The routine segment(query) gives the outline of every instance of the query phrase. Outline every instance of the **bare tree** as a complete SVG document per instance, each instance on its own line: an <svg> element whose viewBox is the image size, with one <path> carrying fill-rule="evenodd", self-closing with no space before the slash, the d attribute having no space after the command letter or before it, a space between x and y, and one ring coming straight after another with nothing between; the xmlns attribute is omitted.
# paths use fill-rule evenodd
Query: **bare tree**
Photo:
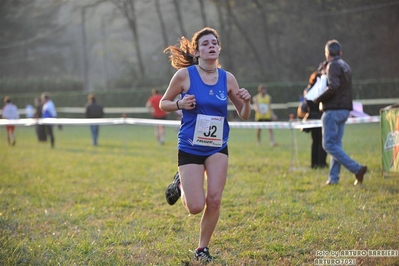
<svg viewBox="0 0 399 266"><path fill-rule="evenodd" d="M103 40L103 47L108 43L108 55L103 54L103 62L115 65L109 68L109 77L116 86L126 87L131 85L132 75L145 77L146 84L167 82L166 69L172 70L166 60L158 61L152 53L154 60L144 60L147 56L160 46L167 47L175 34L186 35L189 29L210 23L217 24L222 43L221 62L224 68L235 73L242 82L286 81L284 82L305 81L310 72L324 59L323 47L326 41L331 38L337 38L344 46L344 56L354 69L354 79L396 79L399 66L399 15L399 0L385 0L339 1L322 0L290 1L288 5L286 0L192 0L188 2L176 0L154 0L154 2L134 0L91 0L79 1L57 0L1 0L0 8L0 77L23 80L27 77L52 78L62 78L66 76L77 81L73 86L83 86L86 91L91 89L90 82L107 73L107 67L104 63L103 70L93 63L100 59L100 53L90 53L91 48L98 50ZM131 35L133 55L119 50L127 29ZM114 23L98 25L99 14L103 16L113 13ZM210 4L214 4L216 17L210 17L207 12ZM150 77L145 72L156 71L157 80ZM111 3L116 7L97 6L104 2ZM127 26L119 24L119 18L125 19ZM113 30L105 31L105 25ZM111 40L105 43L106 37Z"/></svg>
<svg viewBox="0 0 399 266"><path fill-rule="evenodd" d="M83 86L83 91L87 92L90 91L89 73L90 63L88 57L87 46L86 21L86 13L88 9L92 9L105 2L105 0L99 0L91 4L81 7L81 22L82 44L82 58Z"/></svg>
<svg viewBox="0 0 399 266"><path fill-rule="evenodd" d="M145 69L144 60L143 62L139 36L137 24L137 16L135 6L135 1L137 0L109 0L116 5L116 6L128 21L128 24L132 32L133 36L133 43L136 49L137 54L136 52L140 73L144 79L145 75L146 77Z"/></svg>
<svg viewBox="0 0 399 266"><path fill-rule="evenodd" d="M224 46L223 44L226 43L226 44L230 43L231 37L230 39L231 33L231 23L228 15L226 20L225 21L223 14L223 10L221 1L215 0L213 1L216 7L218 18L220 30L221 39L223 39L222 44L222 49L221 53L222 55L222 59L225 64L224 68L229 70L230 71L234 70L234 66L232 58L230 46L228 45Z"/></svg>
<svg viewBox="0 0 399 266"><path fill-rule="evenodd" d="M208 25L206 17L205 6L204 0L198 0L199 3L201 16L203 23L204 26L208 26Z"/></svg>
<svg viewBox="0 0 399 266"><path fill-rule="evenodd" d="M88 75L89 69L89 62L87 52L87 45L86 26L85 28L86 22L86 9L84 6L81 10L81 15L82 43L82 48L83 74L83 91L89 91L89 73Z"/></svg>
<svg viewBox="0 0 399 266"><path fill-rule="evenodd" d="M160 0L155 0L155 6L157 14L158 19L159 19L161 30L164 47L165 49L169 44L168 37L167 33L166 26L160 6ZM172 68L168 67L167 68L166 67L168 76L169 75L172 73Z"/></svg>
<svg viewBox="0 0 399 266"><path fill-rule="evenodd" d="M187 36L186 33L184 26L184 25L180 9L180 4L179 0L173 0L173 3L175 7L177 18L181 32L181 33L183 36Z"/></svg>
<svg viewBox="0 0 399 266"><path fill-rule="evenodd" d="M104 17L102 20L101 18L101 31L102 49L103 53L102 60L103 70L104 80L105 90L108 91L109 89L109 76L108 63L107 40L107 36L106 25L105 27L106 21Z"/></svg>
<svg viewBox="0 0 399 266"><path fill-rule="evenodd" d="M272 69L274 72L275 80L279 80L280 78L280 72L281 74L279 60L276 60L275 53L272 48L270 38L271 35L269 29L267 19L267 13L264 7L259 0L252 0L255 5L259 10L261 18L263 31L264 43L270 59L269 61L273 62L273 66Z"/></svg>
<svg viewBox="0 0 399 266"><path fill-rule="evenodd" d="M4 0L0 2L0 23L1 27L0 34L0 76L9 76L26 78L47 73L47 75L63 73L62 64L63 59L60 50L63 46L55 36L59 37L62 33L68 23L59 26L55 21L58 12L59 6L51 6L51 2L46 3L46 7L39 7L35 5L35 2L18 0Z"/></svg>
<svg viewBox="0 0 399 266"><path fill-rule="evenodd" d="M167 30L166 32L166 27L162 12L161 11L160 4L160 0L155 0L155 6L157 14L157 16L159 19L161 30L163 41L163 42L165 49L168 45L169 44L168 39Z"/></svg>
<svg viewBox="0 0 399 266"><path fill-rule="evenodd" d="M249 34L240 23L237 17L233 12L231 6L232 3L228 0L225 0L225 4L226 6L227 12L235 26L236 26L240 33L244 38L244 39L248 44L252 53L254 58L258 65L260 70L264 73L265 71L261 58L260 54L257 51L255 45L252 41L252 39Z"/></svg>

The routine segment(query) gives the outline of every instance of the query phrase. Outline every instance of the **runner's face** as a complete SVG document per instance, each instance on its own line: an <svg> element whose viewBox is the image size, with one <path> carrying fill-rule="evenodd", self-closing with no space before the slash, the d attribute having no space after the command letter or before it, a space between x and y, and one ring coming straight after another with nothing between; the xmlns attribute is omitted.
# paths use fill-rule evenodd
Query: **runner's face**
<svg viewBox="0 0 399 266"><path fill-rule="evenodd" d="M264 87L263 86L262 90L261 90L263 95L265 95L267 93L267 89Z"/></svg>
<svg viewBox="0 0 399 266"><path fill-rule="evenodd" d="M211 59L218 59L219 55L219 51L220 47L219 47L217 38L212 34L207 35L203 36L198 40L198 47L199 57L204 60Z"/></svg>

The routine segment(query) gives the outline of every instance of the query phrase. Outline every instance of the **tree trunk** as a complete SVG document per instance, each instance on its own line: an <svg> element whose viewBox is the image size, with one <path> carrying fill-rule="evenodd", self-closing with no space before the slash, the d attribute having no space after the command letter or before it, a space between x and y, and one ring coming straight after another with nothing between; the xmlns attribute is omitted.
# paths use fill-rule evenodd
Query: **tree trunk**
<svg viewBox="0 0 399 266"><path fill-rule="evenodd" d="M159 19L161 30L163 40L163 44L165 48L169 45L167 33L166 27L162 14L160 7L160 0L155 0L155 6L157 14L157 16Z"/></svg>
<svg viewBox="0 0 399 266"><path fill-rule="evenodd" d="M182 36L183 36L187 37L183 22L180 10L179 4L179 0L173 0L173 3L175 7L178 23L181 30L181 32Z"/></svg>
<svg viewBox="0 0 399 266"><path fill-rule="evenodd" d="M169 45L167 32L165 22L163 18L163 17L160 6L160 0L155 0L155 6L157 14L157 16L159 19L161 30L163 41L163 45L164 49L168 47ZM167 67L167 74L169 77L172 73L172 69L171 67Z"/></svg>
<svg viewBox="0 0 399 266"><path fill-rule="evenodd" d="M204 0L198 0L200 6L200 10L201 16L203 23L204 27L208 26L207 19L206 21L206 16L205 7Z"/></svg>
<svg viewBox="0 0 399 266"><path fill-rule="evenodd" d="M101 27L102 47L102 55L103 73L105 89L107 92L109 89L109 75L108 66L107 47L107 42L106 23L105 18L102 18L101 21Z"/></svg>
<svg viewBox="0 0 399 266"><path fill-rule="evenodd" d="M230 43L230 37L231 28L230 26L227 30L226 27L227 25L231 25L229 17L227 17L227 19L226 24L223 17L223 12L220 1L214 1L217 11L220 28L220 31L219 31L221 39L226 41L226 43ZM221 54L222 59L221 61L225 62L224 68L229 71L234 72L234 66L232 58L230 46L229 45L223 46L224 41L221 42L222 49Z"/></svg>
<svg viewBox="0 0 399 266"><path fill-rule="evenodd" d="M89 89L88 71L89 65L88 61L87 48L87 40L85 26L85 17L86 9L84 6L81 10L81 19L82 39L82 55L83 65L82 69L83 73L83 86L84 84L83 91L88 93Z"/></svg>
<svg viewBox="0 0 399 266"><path fill-rule="evenodd" d="M263 5L257 0L253 0L253 1L256 6L260 11L262 22L264 42L269 55L269 61L265 59L265 62L269 62L268 64L269 66L273 66L272 68L272 72L274 72L274 80L279 80L280 78L280 67L281 69L279 62L275 57L275 53L272 48L270 40L270 34L268 25L267 20L267 13L266 13Z"/></svg>
<svg viewBox="0 0 399 266"><path fill-rule="evenodd" d="M255 46L252 41L252 40L248 34L247 35L248 31L245 30L240 24L237 18L232 11L229 0L225 0L227 12L230 17L232 21L239 31L244 38L244 40L248 43L249 47L253 54L254 58L262 72L264 72L264 68L261 58L260 54L257 53Z"/></svg>
<svg viewBox="0 0 399 266"><path fill-rule="evenodd" d="M137 26L137 19L135 7L135 0L112 0L114 1L110 1L115 4L128 21L128 24L133 36L133 43L136 50L140 74L141 74L141 78L144 79L146 75L144 63L142 57L140 41Z"/></svg>

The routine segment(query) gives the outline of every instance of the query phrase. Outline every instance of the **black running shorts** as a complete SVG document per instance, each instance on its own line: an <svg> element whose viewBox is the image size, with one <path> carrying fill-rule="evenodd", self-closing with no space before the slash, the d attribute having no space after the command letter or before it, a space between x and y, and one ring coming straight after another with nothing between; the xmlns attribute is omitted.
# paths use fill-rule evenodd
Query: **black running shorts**
<svg viewBox="0 0 399 266"><path fill-rule="evenodd" d="M189 164L202 164L202 166L205 162L205 160L210 156L203 156L193 155L180 150L178 150L178 166ZM228 157L228 146L227 146L220 151L218 153L226 154Z"/></svg>

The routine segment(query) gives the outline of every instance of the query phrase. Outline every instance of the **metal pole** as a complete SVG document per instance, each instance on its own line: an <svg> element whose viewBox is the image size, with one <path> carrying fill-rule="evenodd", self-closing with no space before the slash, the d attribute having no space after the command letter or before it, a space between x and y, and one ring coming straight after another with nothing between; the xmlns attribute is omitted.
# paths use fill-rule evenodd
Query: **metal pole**
<svg viewBox="0 0 399 266"><path fill-rule="evenodd" d="M294 120L294 115L292 114L290 114L289 118L291 134L291 155L290 166L290 170L295 170L299 169L298 151L296 137L295 129L293 128L292 123Z"/></svg>

